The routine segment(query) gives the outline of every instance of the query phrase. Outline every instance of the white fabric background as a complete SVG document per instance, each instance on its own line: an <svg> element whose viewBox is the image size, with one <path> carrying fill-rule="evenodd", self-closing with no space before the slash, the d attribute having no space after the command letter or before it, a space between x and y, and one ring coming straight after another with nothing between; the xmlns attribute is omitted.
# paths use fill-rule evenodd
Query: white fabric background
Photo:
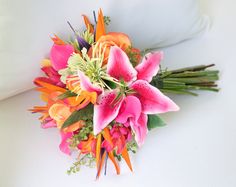
<svg viewBox="0 0 236 187"><path fill-rule="evenodd" d="M197 34L205 28L208 24L208 20L201 16L198 5L198 0L128 0L118 0L69 0L22 0L18 1L14 0L0 0L0 96L0 100L16 94L33 87L32 80L40 74L40 61L45 58L50 50L52 43L49 37L55 33L67 40L72 33L66 21L70 21L73 26L77 29L82 29L83 22L81 14L89 15L93 19L92 11L102 8L105 15L110 15L112 22L108 29L118 32L124 32L128 34L134 42L134 46L143 48L170 45L191 37Z"/></svg>
<svg viewBox="0 0 236 187"><path fill-rule="evenodd" d="M236 55L235 51L236 35L236 28L235 24L236 14L235 10L236 4L234 0L202 0L206 11L213 17L213 26L211 30L205 37L199 38L165 49L165 56L164 65L173 68L204 63L216 63L221 72L221 79L219 83L221 90L218 94L202 92L199 97L183 96L171 97L182 107L180 112L163 115L169 126L150 132L145 144L132 159L134 172L130 173L124 164L121 176L116 176L110 163L107 177L102 176L99 181L94 182L95 170L84 168L79 174L68 176L64 173L70 165L72 159L61 153L57 147L60 139L55 129L47 130L40 129L37 118L25 110L40 102L37 92L31 91L0 102L0 145L1 149L0 160L0 186L7 187L49 187L53 186L62 187L76 186L97 187L111 186L116 187L124 186L135 187L148 186L171 187L236 187L236 130L235 109L236 103L235 96L236 88L235 83Z"/></svg>

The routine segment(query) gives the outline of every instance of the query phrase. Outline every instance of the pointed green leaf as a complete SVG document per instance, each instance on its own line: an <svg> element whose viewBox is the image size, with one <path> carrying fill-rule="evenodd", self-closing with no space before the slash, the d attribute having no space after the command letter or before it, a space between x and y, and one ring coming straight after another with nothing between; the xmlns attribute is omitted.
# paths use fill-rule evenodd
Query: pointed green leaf
<svg viewBox="0 0 236 187"><path fill-rule="evenodd" d="M77 94L72 92L68 90L67 92L66 90L66 92L62 94L57 97L58 99L62 100L69 97L73 97L77 96Z"/></svg>
<svg viewBox="0 0 236 187"><path fill-rule="evenodd" d="M80 120L84 120L91 119L93 114L93 106L94 105L90 104L88 105L84 108L83 109L74 111L67 119L64 123L63 122L62 129L63 129L70 126L71 125L79 121Z"/></svg>
<svg viewBox="0 0 236 187"><path fill-rule="evenodd" d="M150 130L157 127L161 127L166 125L166 124L159 116L155 115L148 115L148 122L147 127L148 125L148 130Z"/></svg>

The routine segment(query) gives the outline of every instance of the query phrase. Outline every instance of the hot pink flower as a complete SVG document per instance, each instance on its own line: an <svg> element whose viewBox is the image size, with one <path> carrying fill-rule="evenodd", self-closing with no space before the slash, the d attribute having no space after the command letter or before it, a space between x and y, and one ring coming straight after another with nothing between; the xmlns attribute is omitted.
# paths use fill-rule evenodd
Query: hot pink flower
<svg viewBox="0 0 236 187"><path fill-rule="evenodd" d="M119 123L121 123L131 127L135 134L135 138L139 146L143 144L145 138L148 131L147 126L147 114L153 114L164 113L170 111L176 111L180 109L173 101L163 94L155 87L154 87L148 83L152 80L152 77L156 75L159 69L159 65L163 55L161 52L150 53L146 55L140 64L133 68L126 53L116 46L110 48L110 53L107 65L107 73L111 76L121 81L125 82L128 89L134 92L128 92L122 95L119 100L114 103L115 98L116 99L119 92L120 91L116 90L105 92L98 97L98 104L94 106L94 134L97 134L111 122L114 120Z"/></svg>
<svg viewBox="0 0 236 187"><path fill-rule="evenodd" d="M111 138L112 142L112 146L107 140L103 140L102 145L102 147L106 149L109 152L115 148L117 148L117 154L121 154L123 150L126 145L126 143L130 141L132 136L130 127L129 127L114 125L110 131Z"/></svg>
<svg viewBox="0 0 236 187"><path fill-rule="evenodd" d="M64 153L69 155L71 154L70 147L69 148L70 142L69 144L68 139L72 137L73 135L73 133L71 132L66 132L60 131L61 137L61 142L59 146L60 150Z"/></svg>
<svg viewBox="0 0 236 187"><path fill-rule="evenodd" d="M66 44L68 45L62 45L54 44L51 49L50 53L50 57L53 68L57 71L58 71L67 67L67 62L69 58L74 51L74 50L73 46Z"/></svg>

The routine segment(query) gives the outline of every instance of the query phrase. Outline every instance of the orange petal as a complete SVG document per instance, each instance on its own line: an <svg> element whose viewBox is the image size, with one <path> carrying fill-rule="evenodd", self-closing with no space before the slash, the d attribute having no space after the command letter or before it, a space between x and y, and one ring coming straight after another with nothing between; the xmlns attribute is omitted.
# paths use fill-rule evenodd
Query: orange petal
<svg viewBox="0 0 236 187"><path fill-rule="evenodd" d="M101 173L102 168L106 157L107 153L105 150L102 156L101 161L100 160L99 165L97 173L96 179L98 179Z"/></svg>
<svg viewBox="0 0 236 187"><path fill-rule="evenodd" d="M29 109L29 111L34 112L43 112L49 108L46 106L34 106L34 108L33 109Z"/></svg>
<svg viewBox="0 0 236 187"><path fill-rule="evenodd" d="M71 114L70 108L67 106L63 104L57 103L55 104L53 104L50 108L48 112L51 118L55 120L57 123L57 127L60 128L61 128L61 126L65 121Z"/></svg>
<svg viewBox="0 0 236 187"><path fill-rule="evenodd" d="M95 32L94 31L93 27L88 18L86 15L82 15L84 19L84 24L85 22L86 27L89 31L91 33Z"/></svg>
<svg viewBox="0 0 236 187"><path fill-rule="evenodd" d="M64 93L66 90L66 89L53 85L49 83L47 83L37 79L35 79L34 82L42 87L49 89L47 90L56 91L60 91Z"/></svg>
<svg viewBox="0 0 236 187"><path fill-rule="evenodd" d="M75 106L79 105L85 98L83 96L77 95L79 96L71 97L67 98L67 99L69 103L72 107Z"/></svg>
<svg viewBox="0 0 236 187"><path fill-rule="evenodd" d="M73 132L81 128L85 125L85 122L82 120L79 121L71 125L63 130L65 132Z"/></svg>
<svg viewBox="0 0 236 187"><path fill-rule="evenodd" d="M48 102L48 94L46 93L42 93L40 96L41 100L45 101L43 102Z"/></svg>
<svg viewBox="0 0 236 187"><path fill-rule="evenodd" d="M127 164L131 171L133 171L131 163L128 152L126 147L125 147L122 152L121 154Z"/></svg>
<svg viewBox="0 0 236 187"><path fill-rule="evenodd" d="M104 139L108 141L111 146L113 147L113 144L109 129L107 126L106 129L105 127L102 133L104 138Z"/></svg>
<svg viewBox="0 0 236 187"><path fill-rule="evenodd" d="M53 91L51 91L45 88L41 87L38 87L34 89L37 90L37 91L49 94Z"/></svg>
<svg viewBox="0 0 236 187"><path fill-rule="evenodd" d="M131 42L128 36L129 35L123 34L125 33L115 32L111 32L109 33L108 33L112 39L112 42L113 40L116 44L117 45L122 49L125 50L129 47L131 46Z"/></svg>
<svg viewBox="0 0 236 187"><path fill-rule="evenodd" d="M96 30L96 38L95 36L96 40L97 42L101 36L104 35L105 35L105 27L103 14L101 8L98 13L98 20Z"/></svg>
<svg viewBox="0 0 236 187"><path fill-rule="evenodd" d="M96 103L97 99L97 93L95 92L89 92L90 100L91 103L94 104Z"/></svg>
<svg viewBox="0 0 236 187"><path fill-rule="evenodd" d="M51 61L48 59L43 59L41 62L41 66L44 67L50 67L51 65Z"/></svg>
<svg viewBox="0 0 236 187"><path fill-rule="evenodd" d="M54 33L54 37L51 37L51 38L55 44L60 45L65 45L65 42L56 35Z"/></svg>
<svg viewBox="0 0 236 187"><path fill-rule="evenodd" d="M101 145L101 138L102 138L100 133L97 137L96 152L96 165L98 169L99 165L100 159Z"/></svg>
<svg viewBox="0 0 236 187"><path fill-rule="evenodd" d="M108 153L108 155L113 164L114 164L117 174L118 176L120 173L120 168L118 164L115 159L113 152L112 151Z"/></svg>
<svg viewBox="0 0 236 187"><path fill-rule="evenodd" d="M88 139L86 140L81 141L78 146L81 152L81 153L86 154L91 153L92 151L92 144L94 140L95 140L93 135L91 134L90 134Z"/></svg>
<svg viewBox="0 0 236 187"><path fill-rule="evenodd" d="M105 50L104 57L104 62L102 62L106 65L110 50L110 47L115 45L119 47L123 50L125 51L131 46L131 42L129 38L126 34L118 32L110 32L105 35L101 36L97 42L97 44ZM92 50L92 48L89 49Z"/></svg>

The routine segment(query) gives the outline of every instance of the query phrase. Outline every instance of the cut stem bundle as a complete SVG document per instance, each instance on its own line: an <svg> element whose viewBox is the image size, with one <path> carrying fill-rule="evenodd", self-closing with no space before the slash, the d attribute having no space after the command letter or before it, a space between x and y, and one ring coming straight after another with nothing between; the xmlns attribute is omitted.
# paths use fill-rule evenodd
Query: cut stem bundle
<svg viewBox="0 0 236 187"><path fill-rule="evenodd" d="M187 94L197 96L195 95L199 95L193 91L200 90L204 90L218 92L219 90L218 85L217 87L216 81L219 80L219 71L217 70L209 70L207 69L216 65L213 64L209 64L211 65L202 65L184 68L179 69L175 70L160 70L160 71L153 79L151 83L151 84L159 89L163 92L169 94L167 93L180 94Z"/></svg>

